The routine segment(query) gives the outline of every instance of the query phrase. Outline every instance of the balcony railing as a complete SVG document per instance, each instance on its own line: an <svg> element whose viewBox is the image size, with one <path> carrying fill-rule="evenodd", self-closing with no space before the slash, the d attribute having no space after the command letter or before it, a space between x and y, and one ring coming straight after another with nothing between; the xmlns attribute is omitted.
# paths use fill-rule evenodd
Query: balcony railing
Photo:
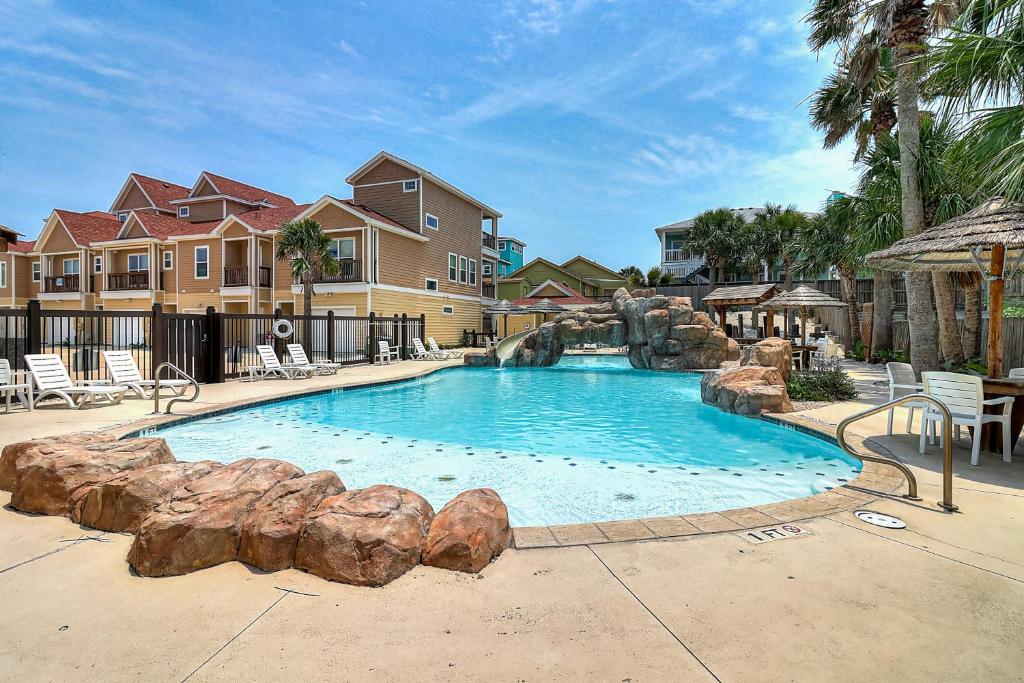
<svg viewBox="0 0 1024 683"><path fill-rule="evenodd" d="M495 297L496 288L494 284L488 283L482 283L482 297L487 298L494 299Z"/></svg>
<svg viewBox="0 0 1024 683"><path fill-rule="evenodd" d="M339 260L340 269L335 275L320 274L316 276L315 282L320 283L345 283L362 282L361 262L356 260Z"/></svg>
<svg viewBox="0 0 1024 683"><path fill-rule="evenodd" d="M272 286L271 272L271 268L267 266L258 266L258 287L268 288Z"/></svg>
<svg viewBox="0 0 1024 683"><path fill-rule="evenodd" d="M44 289L46 293L80 292L80 277L77 273L72 275L52 276L45 278L44 285Z"/></svg>
<svg viewBox="0 0 1024 683"><path fill-rule="evenodd" d="M133 272L111 273L108 274L107 290L145 290L150 288L149 283L149 273L145 271L131 271Z"/></svg>
<svg viewBox="0 0 1024 683"><path fill-rule="evenodd" d="M663 253L663 262L667 263L687 261L698 259L700 256L693 254L689 249L666 249Z"/></svg>
<svg viewBox="0 0 1024 683"><path fill-rule="evenodd" d="M249 268L247 265L224 268L224 277L223 284L225 287L238 286L249 286Z"/></svg>
<svg viewBox="0 0 1024 683"><path fill-rule="evenodd" d="M496 241L494 235L489 233L483 232L482 235L482 244L483 246L492 250L496 250Z"/></svg>

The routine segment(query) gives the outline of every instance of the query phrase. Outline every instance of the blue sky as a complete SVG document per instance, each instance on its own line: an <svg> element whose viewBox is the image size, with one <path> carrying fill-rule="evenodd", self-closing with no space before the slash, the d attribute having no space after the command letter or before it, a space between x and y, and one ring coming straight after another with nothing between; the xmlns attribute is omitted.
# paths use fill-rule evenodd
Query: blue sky
<svg viewBox="0 0 1024 683"><path fill-rule="evenodd" d="M501 231L527 241L527 256L561 260L580 253L615 267L654 265L660 256L652 228L720 205L749 206L771 201L815 209L829 188L846 188L853 178L848 147L826 152L808 125L805 99L827 72L831 60L811 55L804 45L806 2L783 0L692 0L632 2L605 0L510 0L491 3L441 2L166 3L0 1L0 222L35 237L51 208L106 209L131 170L189 185L203 168L309 202L327 193L351 196L343 177L382 148L424 166L504 213Z"/></svg>

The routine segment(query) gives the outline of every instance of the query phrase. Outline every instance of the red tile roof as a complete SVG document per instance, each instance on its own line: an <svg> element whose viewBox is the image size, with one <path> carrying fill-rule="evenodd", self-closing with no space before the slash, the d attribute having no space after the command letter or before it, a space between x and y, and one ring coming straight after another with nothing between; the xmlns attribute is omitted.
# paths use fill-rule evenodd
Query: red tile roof
<svg viewBox="0 0 1024 683"><path fill-rule="evenodd" d="M8 246L8 251L13 252L27 253L33 251L36 244L36 240L26 241L20 241L20 240L15 243Z"/></svg>
<svg viewBox="0 0 1024 683"><path fill-rule="evenodd" d="M296 204L291 198L228 178L214 174L208 171L204 171L205 175L210 179L220 194L224 194L240 198L255 203L264 200L279 207L290 206Z"/></svg>
<svg viewBox="0 0 1024 683"><path fill-rule="evenodd" d="M186 198L190 192L189 188L162 180L135 173L130 174L157 208L176 213L175 207L168 202L172 200Z"/></svg>
<svg viewBox="0 0 1024 683"><path fill-rule="evenodd" d="M238 218L248 225L257 230L276 230L282 223L292 220L312 204L300 204L275 208L262 208L238 214Z"/></svg>
<svg viewBox="0 0 1024 683"><path fill-rule="evenodd" d="M150 235L155 238L162 240L178 235L195 235L209 233L220 224L220 220L200 222L194 223L174 217L160 214L137 212L135 216Z"/></svg>
<svg viewBox="0 0 1024 683"><path fill-rule="evenodd" d="M113 240L120 230L121 224L114 215L101 211L93 211L81 213L58 209L53 210L67 229L76 243L84 246L93 242Z"/></svg>
<svg viewBox="0 0 1024 683"><path fill-rule="evenodd" d="M569 296L548 296L526 297L515 299L512 303L517 306L528 306L538 304L545 299L549 299L552 302L559 305L588 305L595 304L595 301L585 296L564 282L559 281L558 284L573 294Z"/></svg>

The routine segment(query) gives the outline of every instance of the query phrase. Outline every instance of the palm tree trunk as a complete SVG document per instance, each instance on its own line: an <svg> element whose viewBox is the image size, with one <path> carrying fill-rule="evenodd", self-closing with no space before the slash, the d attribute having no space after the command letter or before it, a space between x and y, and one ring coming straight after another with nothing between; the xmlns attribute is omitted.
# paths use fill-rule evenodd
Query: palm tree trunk
<svg viewBox="0 0 1024 683"><path fill-rule="evenodd" d="M936 271L932 273L933 290L935 299L938 324L940 353L945 362L961 363L964 359L964 353L959 334L956 317L955 294L949 274L945 272Z"/></svg>
<svg viewBox="0 0 1024 683"><path fill-rule="evenodd" d="M846 311L848 332L842 343L850 350L860 337L859 330L859 321L857 308L856 281L856 271L845 267L839 270L841 288L843 300L847 305Z"/></svg>
<svg viewBox="0 0 1024 683"><path fill-rule="evenodd" d="M892 349L892 317L893 301L892 274L887 271L876 270L873 277L872 336L870 346L871 355L875 355L882 349Z"/></svg>
<svg viewBox="0 0 1024 683"><path fill-rule="evenodd" d="M980 324L980 314L982 295L981 278L975 273L964 285L965 308L964 323L963 348L965 356L969 358L974 358L980 355L978 351Z"/></svg>
<svg viewBox="0 0 1024 683"><path fill-rule="evenodd" d="M920 141L919 90L918 83L919 69L913 60L920 48L920 43L901 42L897 49L898 69L897 89L898 135L900 155L901 205L903 237L919 234L924 228L924 209L918 169ZM911 362L916 372L938 368L938 330L932 298L932 286L930 273L921 271L910 271L906 277Z"/></svg>

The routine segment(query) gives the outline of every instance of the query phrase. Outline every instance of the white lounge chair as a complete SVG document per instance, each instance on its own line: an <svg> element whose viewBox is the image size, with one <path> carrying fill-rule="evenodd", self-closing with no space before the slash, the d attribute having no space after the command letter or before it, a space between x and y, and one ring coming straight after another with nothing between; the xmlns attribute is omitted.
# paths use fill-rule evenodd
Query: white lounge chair
<svg viewBox="0 0 1024 683"><path fill-rule="evenodd" d="M20 401L29 411L33 410L32 396L33 392L31 383L27 382L23 383L18 383L14 381L14 375L10 367L10 362L5 358L0 360L0 394L4 395L5 403L5 413L9 412L11 403L12 396L17 397Z"/></svg>
<svg viewBox="0 0 1024 683"><path fill-rule="evenodd" d="M1002 429L1003 458L1004 462L1011 462L1011 414L1014 397L1008 396L984 400L983 383L981 377L947 372L923 372L924 394L941 401L950 411L957 438L960 434L960 427L965 425L973 428L971 464L976 466L979 462L982 425L990 423L999 423ZM934 443L934 428L940 426L944 417L932 407L926 406L923 412L919 451L924 454L926 434L929 426L934 427L932 440ZM985 406L1000 406L1004 407L1001 414L984 414Z"/></svg>
<svg viewBox="0 0 1024 683"><path fill-rule="evenodd" d="M155 388L156 380L148 380L143 378L136 362L130 351L125 350L115 351L103 350L101 354L108 369L113 383L129 387L141 398L152 398L152 392ZM190 384L188 380L180 378L167 378L160 381L161 388L167 387L177 396L182 395Z"/></svg>
<svg viewBox="0 0 1024 683"><path fill-rule="evenodd" d="M390 346L386 340L378 340L378 351L375 357L375 363L380 364L388 364L400 361L399 346Z"/></svg>
<svg viewBox="0 0 1024 683"><path fill-rule="evenodd" d="M311 367L316 368L316 374L326 375L329 374L336 374L342 364L331 362L310 362L301 344L287 344L286 347L289 354L293 361L293 363L284 364L284 367Z"/></svg>
<svg viewBox="0 0 1024 683"><path fill-rule="evenodd" d="M1024 368L1014 368L1009 371L1008 378L1013 379L1024 379Z"/></svg>
<svg viewBox="0 0 1024 683"><path fill-rule="evenodd" d="M582 345L584 353L597 353L598 349L598 345L595 343L585 343Z"/></svg>
<svg viewBox="0 0 1024 683"><path fill-rule="evenodd" d="M457 359L463 357L463 352L452 350L444 350L439 347L436 341L433 337L428 337L427 341L430 351L436 354L439 354L448 359Z"/></svg>
<svg viewBox="0 0 1024 683"><path fill-rule="evenodd" d="M910 363L890 362L885 365L889 379L889 401L905 396L921 393L924 388L923 384L917 382L915 373ZM908 411L906 426L906 433L911 433L914 414L915 410L924 409L923 401L904 404ZM888 421L887 434L892 436L895 408L888 410Z"/></svg>
<svg viewBox="0 0 1024 683"><path fill-rule="evenodd" d="M37 405L44 399L54 397L63 399L70 408L79 409L99 399L112 405L121 402L129 388L125 386L112 384L105 380L92 380L77 384L73 383L60 357L52 354L26 354L25 359L30 377L38 392L34 398L33 405Z"/></svg>
<svg viewBox="0 0 1024 683"><path fill-rule="evenodd" d="M414 360L441 360L445 358L444 354L440 350L436 352L427 350L424 346L422 341L418 338L412 338L413 350L410 357Z"/></svg>
<svg viewBox="0 0 1024 683"><path fill-rule="evenodd" d="M251 366L249 369L251 377L267 378L275 376L290 379L311 377L317 371L314 366L282 365L279 360L271 345L257 345L256 349L261 361L261 366Z"/></svg>

